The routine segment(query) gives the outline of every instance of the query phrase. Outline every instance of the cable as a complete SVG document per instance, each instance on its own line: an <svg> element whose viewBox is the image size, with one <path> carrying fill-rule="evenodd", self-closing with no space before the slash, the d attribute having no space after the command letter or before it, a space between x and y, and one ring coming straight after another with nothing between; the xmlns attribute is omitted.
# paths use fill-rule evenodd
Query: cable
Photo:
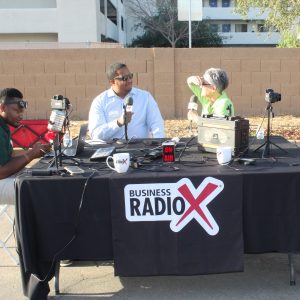
<svg viewBox="0 0 300 300"><path fill-rule="evenodd" d="M236 158L240 158L241 157L246 153L247 153L248 150L250 150L250 148L254 143L256 139L254 137L252 141L250 144L248 142L248 146L241 152L236 156ZM259 132L262 126L267 114L267 109L266 107L265 112L263 116L263 118L256 131L257 132Z"/></svg>
<svg viewBox="0 0 300 300"><path fill-rule="evenodd" d="M74 241L78 234L79 219L81 210L83 203L85 192L89 181L93 176L97 170L93 169L92 170L93 172L89 175L84 184L84 185L81 196L80 201L78 208L78 213L75 219L74 226L74 234L68 242L59 250L54 254L49 270L43 279L40 279L35 275L40 282L45 282L50 274L56 262L58 256Z"/></svg>
<svg viewBox="0 0 300 300"><path fill-rule="evenodd" d="M187 148L187 147L191 141L195 139L196 136L194 136L190 138L186 143L184 147L180 153L178 159L179 164L181 160L181 157Z"/></svg>
<svg viewBox="0 0 300 300"><path fill-rule="evenodd" d="M149 165L149 168L147 168L147 165L140 164L138 168L133 168L136 170L141 170L151 172L156 172L161 173L165 172L176 171L180 170L180 168L173 165L173 164L165 163L167 164L163 164L157 165L159 164L153 164ZM163 169L159 169L160 166Z"/></svg>

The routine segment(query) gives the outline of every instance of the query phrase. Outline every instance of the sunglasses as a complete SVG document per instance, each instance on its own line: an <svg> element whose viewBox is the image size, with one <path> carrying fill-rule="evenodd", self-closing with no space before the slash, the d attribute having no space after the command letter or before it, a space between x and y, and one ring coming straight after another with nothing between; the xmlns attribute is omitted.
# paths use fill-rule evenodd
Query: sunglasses
<svg viewBox="0 0 300 300"><path fill-rule="evenodd" d="M26 109L28 106L28 102L24 100L16 98L6 98L3 102L3 103L8 105L11 104L17 104L20 109Z"/></svg>
<svg viewBox="0 0 300 300"><path fill-rule="evenodd" d="M201 81L200 87L201 86L211 86L211 84L207 82L205 82L203 77L200 77Z"/></svg>
<svg viewBox="0 0 300 300"><path fill-rule="evenodd" d="M121 76L122 77L115 77L114 80L127 81L128 81L128 80L133 78L133 73L129 73L129 74Z"/></svg>

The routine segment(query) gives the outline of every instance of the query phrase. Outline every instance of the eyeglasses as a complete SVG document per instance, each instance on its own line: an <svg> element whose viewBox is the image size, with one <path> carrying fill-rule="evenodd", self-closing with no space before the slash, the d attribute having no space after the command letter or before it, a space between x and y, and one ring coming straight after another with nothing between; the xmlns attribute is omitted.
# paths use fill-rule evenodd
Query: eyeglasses
<svg viewBox="0 0 300 300"><path fill-rule="evenodd" d="M26 109L28 106L28 102L24 100L17 98L6 98L3 102L3 103L8 105L11 104L17 104L20 109Z"/></svg>
<svg viewBox="0 0 300 300"><path fill-rule="evenodd" d="M121 76L122 77L115 77L114 80L127 81L129 80L127 79L132 79L133 77L133 73L129 73L129 74Z"/></svg>

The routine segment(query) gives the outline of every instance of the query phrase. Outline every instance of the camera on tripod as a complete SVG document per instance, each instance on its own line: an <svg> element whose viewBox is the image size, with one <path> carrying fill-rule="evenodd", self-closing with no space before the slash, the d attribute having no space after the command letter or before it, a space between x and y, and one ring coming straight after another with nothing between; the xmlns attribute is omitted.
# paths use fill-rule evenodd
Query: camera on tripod
<svg viewBox="0 0 300 300"><path fill-rule="evenodd" d="M70 102L69 99L64 97L65 96L59 95L55 95L51 100L51 107L52 109L63 110L68 110L70 106Z"/></svg>
<svg viewBox="0 0 300 300"><path fill-rule="evenodd" d="M276 92L275 93L273 89L267 89L266 92L265 96L265 100L270 103L274 103L280 101L281 101L281 94Z"/></svg>
<svg viewBox="0 0 300 300"><path fill-rule="evenodd" d="M65 131L62 129L68 125L68 112L67 112L71 105L69 99L61 95L55 95L51 100L51 106L52 110L49 121L48 125L48 129L55 132L60 132Z"/></svg>

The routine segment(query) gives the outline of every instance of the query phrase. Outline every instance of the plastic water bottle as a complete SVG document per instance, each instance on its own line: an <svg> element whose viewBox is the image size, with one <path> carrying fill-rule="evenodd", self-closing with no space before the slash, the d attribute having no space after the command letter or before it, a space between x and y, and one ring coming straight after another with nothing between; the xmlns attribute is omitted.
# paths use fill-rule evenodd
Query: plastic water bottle
<svg viewBox="0 0 300 300"><path fill-rule="evenodd" d="M260 140L264 139L264 128L260 128L257 132L256 134L256 138Z"/></svg>
<svg viewBox="0 0 300 300"><path fill-rule="evenodd" d="M64 134L63 141L63 146L66 148L68 148L72 146L72 139L69 132L67 132Z"/></svg>

